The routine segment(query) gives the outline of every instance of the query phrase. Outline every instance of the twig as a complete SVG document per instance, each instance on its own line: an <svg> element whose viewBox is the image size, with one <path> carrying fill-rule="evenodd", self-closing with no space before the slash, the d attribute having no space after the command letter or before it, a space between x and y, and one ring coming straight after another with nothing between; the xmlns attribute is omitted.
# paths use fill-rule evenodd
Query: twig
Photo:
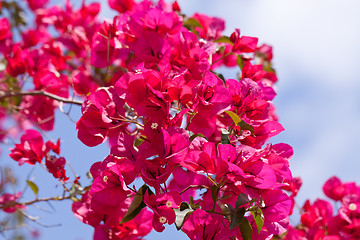
<svg viewBox="0 0 360 240"><path fill-rule="evenodd" d="M0 95L0 100L4 99L5 98L17 96L35 95L39 95L51 98L52 99L62 102L71 104L80 105L80 107L83 103L82 101L78 101L78 100L61 97L51 93L41 90L33 90L35 91L15 92L7 92L3 94Z"/></svg>
<svg viewBox="0 0 360 240"><path fill-rule="evenodd" d="M41 226L46 228L55 227L61 226L61 224L47 225L42 223L38 221L38 218L34 217L31 216L27 214L22 211L18 211L20 214L31 221L32 221L37 224Z"/></svg>
<svg viewBox="0 0 360 240"><path fill-rule="evenodd" d="M65 200L67 199L71 199L71 196L67 196L65 197L56 197L42 198L38 198L31 201L21 203L17 202L11 202L10 204L6 204L2 206L0 206L0 210L1 209L7 208L13 206L20 205L24 206L33 204L39 202L57 201Z"/></svg>

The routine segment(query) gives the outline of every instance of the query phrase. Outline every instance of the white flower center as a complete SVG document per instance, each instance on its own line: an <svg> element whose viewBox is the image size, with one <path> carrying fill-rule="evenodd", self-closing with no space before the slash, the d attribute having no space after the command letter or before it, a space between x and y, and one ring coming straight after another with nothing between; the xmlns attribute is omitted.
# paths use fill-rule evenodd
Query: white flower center
<svg viewBox="0 0 360 240"><path fill-rule="evenodd" d="M356 204L352 203L350 205L349 203L349 208L351 211L355 211L357 208Z"/></svg>
<svg viewBox="0 0 360 240"><path fill-rule="evenodd" d="M162 215L159 219L159 222L163 224L167 222L167 218L163 216Z"/></svg>
<svg viewBox="0 0 360 240"><path fill-rule="evenodd" d="M151 126L152 129L157 129L158 125L158 123L152 123Z"/></svg>
<svg viewBox="0 0 360 240"><path fill-rule="evenodd" d="M166 204L167 207L170 208L172 207L172 202L171 201L167 201Z"/></svg>
<svg viewBox="0 0 360 240"><path fill-rule="evenodd" d="M103 181L106 182L108 181L108 176L105 175L103 178Z"/></svg>

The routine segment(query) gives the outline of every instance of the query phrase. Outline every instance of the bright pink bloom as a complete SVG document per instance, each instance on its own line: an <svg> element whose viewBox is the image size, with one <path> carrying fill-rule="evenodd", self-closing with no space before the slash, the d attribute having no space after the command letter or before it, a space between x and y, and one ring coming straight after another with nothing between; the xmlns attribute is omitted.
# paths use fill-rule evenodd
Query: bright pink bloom
<svg viewBox="0 0 360 240"><path fill-rule="evenodd" d="M149 195L149 193L147 190L144 197L144 201L147 206L153 210L154 214L152 224L156 231L161 232L165 229L164 224L167 223L170 225L174 223L176 218L175 213L173 209L179 208L182 200L178 192L169 192L161 194L153 195Z"/></svg>
<svg viewBox="0 0 360 240"><path fill-rule="evenodd" d="M201 25L201 27L197 27L194 29L199 32L200 36L201 37L205 39L212 40L219 38L222 34L225 28L225 24L224 20L216 17L213 17L213 18L203 14L196 13L191 17L197 20Z"/></svg>
<svg viewBox="0 0 360 240"><path fill-rule="evenodd" d="M1 41L7 38L11 37L10 24L8 19L6 18L0 18L0 41Z"/></svg>
<svg viewBox="0 0 360 240"><path fill-rule="evenodd" d="M67 98L69 96L68 89L68 80L66 75L60 74L56 72L55 73L48 70L43 70L45 71L40 71L36 73L34 77L34 81L35 89L38 90L43 90L47 92L52 93L61 97Z"/></svg>
<svg viewBox="0 0 360 240"><path fill-rule="evenodd" d="M50 40L50 34L44 28L40 28L40 29L33 30L29 30L22 33L23 43L23 48L29 48L35 46L40 42L44 43Z"/></svg>
<svg viewBox="0 0 360 240"><path fill-rule="evenodd" d="M97 33L93 36L91 52L91 64L98 68L103 68L111 65L119 53L118 52L121 47L121 43L119 41L116 37L116 30L112 23L105 22L100 25Z"/></svg>
<svg viewBox="0 0 360 240"><path fill-rule="evenodd" d="M28 58L28 53L26 50L22 50L19 44L13 44L11 52L11 56L9 55L5 57L8 63L7 62L6 70L11 76L15 77L26 72L27 68L27 65L25 60Z"/></svg>
<svg viewBox="0 0 360 240"><path fill-rule="evenodd" d="M265 221L274 222L278 222L288 217L289 213L291 209L291 201L288 195L282 191L280 190L265 190L267 191L261 193L261 197L262 197L265 205L262 209L264 216Z"/></svg>
<svg viewBox="0 0 360 240"><path fill-rule="evenodd" d="M29 120L33 121L38 124L41 129L46 130L52 130L54 127L54 111L57 106L55 100L53 100L44 96L32 96L28 95L23 97L20 107L21 111L21 113L25 115Z"/></svg>
<svg viewBox="0 0 360 240"><path fill-rule="evenodd" d="M114 93L113 87L109 88L100 88L96 91L88 96L82 107L82 111L83 115L77 123L78 137L85 145L92 147L97 145L107 140L108 137L118 136L119 132L129 124L123 122L125 113L123 106L124 106L124 100Z"/></svg>
<svg viewBox="0 0 360 240"><path fill-rule="evenodd" d="M181 18L174 12L165 12L161 10L158 8L150 8L145 14L143 22L144 27L148 29L156 32L163 36L166 34L170 34L171 35L179 32L182 26Z"/></svg>
<svg viewBox="0 0 360 240"><path fill-rule="evenodd" d="M141 116L145 116L152 120L160 126L169 119L169 115L170 105L168 101L166 101L161 91L164 85L164 80L158 72L146 69L139 65L139 69L134 73L129 73L124 75L116 82L115 87L115 92L120 96L125 94L125 100L131 107L136 109L137 113Z"/></svg>
<svg viewBox="0 0 360 240"><path fill-rule="evenodd" d="M272 48L272 46L265 44L262 45L256 49L255 53L261 57L266 61L271 61L273 57Z"/></svg>
<svg viewBox="0 0 360 240"><path fill-rule="evenodd" d="M17 199L21 197L22 193L23 192L18 192L17 194L13 194L5 193L0 196L0 205L3 211L7 213L13 213L18 209L22 209L26 208L25 206L18 204L16 204Z"/></svg>
<svg viewBox="0 0 360 240"><path fill-rule="evenodd" d="M126 185L132 183L136 177L137 171L131 161L126 158L120 158L109 156L102 162L98 162L93 165L90 170L94 180L90 190L91 202L91 209L97 213L106 216L106 223L110 225L117 225L126 212L131 200L127 195L131 192Z"/></svg>
<svg viewBox="0 0 360 240"><path fill-rule="evenodd" d="M309 231L310 236L316 233L317 230L321 227L325 227L332 216L333 212L333 209L331 204L325 200L317 199L311 206L310 201L306 201L306 202L303 207L304 211L304 212L301 216L301 222L305 227L309 228L310 233Z"/></svg>
<svg viewBox="0 0 360 240"><path fill-rule="evenodd" d="M63 181L66 181L70 178L66 176L66 171L64 167L66 163L66 160L62 157L56 158L58 157L52 156L48 156L46 159L45 163L48 170L55 178L58 178Z"/></svg>
<svg viewBox="0 0 360 240"><path fill-rule="evenodd" d="M19 144L15 144L15 148L11 149L11 153L8 155L16 161L21 165L25 163L25 162L30 164L33 165L37 162L41 162L43 157L45 156L45 152L46 148L43 142L43 139L40 133L35 130L29 129L21 136L21 143Z"/></svg>
<svg viewBox="0 0 360 240"><path fill-rule="evenodd" d="M200 209L196 209L185 222L182 229L187 235L191 240L195 240L212 239L216 240L225 239L229 239L236 234L236 229L232 230L229 230L228 221L223 221L223 218L218 216L214 214L210 214Z"/></svg>
<svg viewBox="0 0 360 240"><path fill-rule="evenodd" d="M326 196L336 201L338 201L342 199L345 194L345 191L344 186L340 179L335 176L334 176L327 180L323 186L323 190Z"/></svg>
<svg viewBox="0 0 360 240"><path fill-rule="evenodd" d="M153 215L149 210L143 209L134 219L125 223L120 224L116 226L98 225L95 229L94 236L93 240L110 240L108 239L117 240L136 240L140 239L150 233L152 229L152 219Z"/></svg>
<svg viewBox="0 0 360 240"><path fill-rule="evenodd" d="M48 0L25 0L27 1L30 8L31 9L34 11L40 8L44 8L44 7L48 2Z"/></svg>
<svg viewBox="0 0 360 240"><path fill-rule="evenodd" d="M179 192L183 191L187 187L191 185L206 186L211 186L211 182L206 177L206 176L199 174L197 174L191 171L187 171L180 167L174 169L172 173L173 177L173 178L168 185L167 188L170 191L175 191ZM197 197L196 194L196 189L192 188L191 188L184 192L181 196L182 200L184 201L188 201L189 197L190 196Z"/></svg>
<svg viewBox="0 0 360 240"><path fill-rule="evenodd" d="M206 173L214 174L216 170L215 162L216 156L216 151L215 144L211 142L207 142L204 138L197 137L190 144L188 153L186 157L180 164L183 167L191 171L199 173L203 173L208 172Z"/></svg>
<svg viewBox="0 0 360 240"><path fill-rule="evenodd" d="M133 0L108 0L109 5L112 9L116 10L121 13L127 12L132 10L136 5L136 2Z"/></svg>
<svg viewBox="0 0 360 240"><path fill-rule="evenodd" d="M230 38L230 40L234 43L233 47L233 51L235 52L237 51L245 53L254 52L257 46L258 38L251 37L245 36L240 37L240 29L236 29L232 34Z"/></svg>
<svg viewBox="0 0 360 240"><path fill-rule="evenodd" d="M103 218L103 215L97 213L93 210L90 208L91 202L91 197L88 191L82 195L82 197L81 201L73 202L72 205L72 210L74 215L81 221L86 224L88 224L94 227L95 227L100 224Z"/></svg>
<svg viewBox="0 0 360 240"><path fill-rule="evenodd" d="M49 141L47 141L45 145L46 145L47 150L46 150L47 152L51 150L55 153L58 154L60 154L60 139L58 139L55 145L53 142Z"/></svg>
<svg viewBox="0 0 360 240"><path fill-rule="evenodd" d="M72 78L72 81L74 89L79 95L87 96L89 94L93 92L97 89L97 86L91 76L85 74L84 72L80 71Z"/></svg>

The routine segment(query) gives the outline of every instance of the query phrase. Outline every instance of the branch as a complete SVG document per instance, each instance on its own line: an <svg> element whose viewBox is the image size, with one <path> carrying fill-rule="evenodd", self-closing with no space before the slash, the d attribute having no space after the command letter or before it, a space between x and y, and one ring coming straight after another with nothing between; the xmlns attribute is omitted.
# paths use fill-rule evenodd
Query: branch
<svg viewBox="0 0 360 240"><path fill-rule="evenodd" d="M8 204L5 203L4 205L0 206L0 209L2 209L6 208L20 206L18 205L24 206L29 205L40 202L56 201L67 200L65 199L70 199L73 197L69 196L65 196L67 197L57 197L41 198L26 202L17 202L13 201L8 203Z"/></svg>
<svg viewBox="0 0 360 240"><path fill-rule="evenodd" d="M75 100L62 97L56 95L42 90L34 90L36 91L17 92L8 92L0 95L0 100L10 97L19 96L34 95L38 95L45 96L50 98L61 102L73 104L82 106L81 105L84 103L81 101Z"/></svg>
<svg viewBox="0 0 360 240"><path fill-rule="evenodd" d="M21 203L18 204L24 205L24 206L33 204L39 202L41 202L54 201L52 200L59 201L73 198L70 196L66 196L68 197L52 197L48 198L36 199L35 200Z"/></svg>

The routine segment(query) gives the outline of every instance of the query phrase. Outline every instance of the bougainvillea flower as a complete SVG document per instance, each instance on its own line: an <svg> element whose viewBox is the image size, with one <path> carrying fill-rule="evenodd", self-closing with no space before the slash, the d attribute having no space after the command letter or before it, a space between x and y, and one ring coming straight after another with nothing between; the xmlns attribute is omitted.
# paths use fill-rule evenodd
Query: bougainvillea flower
<svg viewBox="0 0 360 240"><path fill-rule="evenodd" d="M340 179L335 176L334 176L327 180L323 186L323 191L327 197L328 197L336 201L341 200L345 194L345 190L343 185Z"/></svg>
<svg viewBox="0 0 360 240"><path fill-rule="evenodd" d="M231 34L230 39L234 44L233 47L233 51L237 51L245 53L254 52L257 46L258 38L251 37L245 36L241 36L240 38L240 29L237 29Z"/></svg>
<svg viewBox="0 0 360 240"><path fill-rule="evenodd" d="M108 0L109 5L112 9L116 10L121 13L128 12L126 11L130 11L136 6L136 2L133 0Z"/></svg>
<svg viewBox="0 0 360 240"><path fill-rule="evenodd" d="M197 27L195 28L199 33L202 38L212 40L219 38L222 34L225 28L225 24L224 20L216 17L210 17L206 15L197 13L196 13L191 17L196 20L200 23L201 27Z"/></svg>
<svg viewBox="0 0 360 240"><path fill-rule="evenodd" d="M175 211L174 213L173 209L179 208L181 201L182 201L179 193L177 192L169 192L161 194L154 195L150 195L147 190L144 197L144 202L149 208L153 210L154 214L152 224L156 231L161 232L165 229L164 224L167 223L170 225L174 223L176 218Z"/></svg>
<svg viewBox="0 0 360 240"><path fill-rule="evenodd" d="M108 239L117 240L124 240L122 239L131 240L136 240L140 239L150 233L152 229L152 222L153 214L149 211L147 209L143 209L134 219L128 222L120 224L116 226L109 226L105 224L101 224L95 227L95 230L93 238L95 240L110 240Z"/></svg>
<svg viewBox="0 0 360 240"><path fill-rule="evenodd" d="M96 91L88 96L82 107L82 116L77 123L78 137L82 142L88 146L95 146L105 141L109 137L117 136L122 129L127 126L124 115L125 115L124 107L124 100L114 93L113 87L107 88L100 88Z"/></svg>
<svg viewBox="0 0 360 240"><path fill-rule="evenodd" d="M103 164L94 164L91 168L91 172L94 177L94 181L92 185L91 184L90 194L92 198L91 203L91 208L100 214L109 215L114 212L116 208L120 207L124 204L124 200L127 199L127 196L130 192L125 183L124 178L121 172L120 172L117 164L113 162L106 162Z"/></svg>
<svg viewBox="0 0 360 240"><path fill-rule="evenodd" d="M24 51L21 47L20 44L13 44L11 53L12 52L11 56L5 56L6 59L8 63L6 67L6 71L12 76L15 77L26 72L27 68L27 65L25 60L28 58L28 51L25 49Z"/></svg>
<svg viewBox="0 0 360 240"><path fill-rule="evenodd" d="M26 208L25 206L20 204L16 204L17 199L21 197L22 193L23 192L19 192L15 194L13 194L5 193L0 196L0 206L4 212L9 213L14 213L18 209L22 209Z"/></svg>
<svg viewBox="0 0 360 240"><path fill-rule="evenodd" d="M58 158L54 156L48 156L46 159L45 164L47 168L48 171L56 178L58 178L63 181L66 181L70 178L66 176L66 171L64 167L65 167L66 161L63 157L60 157Z"/></svg>
<svg viewBox="0 0 360 240"><path fill-rule="evenodd" d="M94 227L95 227L100 224L103 218L103 215L97 213L93 210L90 208L91 200L91 196L88 191L82 195L82 196L81 200L72 203L72 211L76 218L77 218L84 223L88 224Z"/></svg>
<svg viewBox="0 0 360 240"><path fill-rule="evenodd" d="M12 158L19 163L19 165L26 163L33 165L37 162L41 162L45 154L46 147L44 144L43 139L41 135L38 131L30 129L26 130L24 134L20 137L21 143L19 144L15 144L15 148L11 149L11 153L8 155Z"/></svg>
<svg viewBox="0 0 360 240"><path fill-rule="evenodd" d="M10 24L8 19L6 18L0 18L0 41L5 39L11 37Z"/></svg>
<svg viewBox="0 0 360 240"><path fill-rule="evenodd" d="M67 75L60 74L56 72L52 72L47 70L43 71L40 71L36 73L34 77L34 81L35 89L38 90L43 90L47 92L52 93L61 97L67 98L69 96L68 89L68 80L66 76Z"/></svg>
<svg viewBox="0 0 360 240"><path fill-rule="evenodd" d="M73 86L75 91L80 95L86 96L90 93L94 92L97 88L97 86L91 77L85 74L85 73L81 71L76 74L75 75L72 79Z"/></svg>
<svg viewBox="0 0 360 240"><path fill-rule="evenodd" d="M228 221L224 222L222 218L217 215L208 213L200 209L196 209L185 222L182 229L187 235L191 240L214 239L225 239L230 238L236 234L236 229L230 230L228 226ZM217 226L216 228L213 226Z"/></svg>
<svg viewBox="0 0 360 240"><path fill-rule="evenodd" d="M23 114L30 120L34 122L39 125L40 128L44 130L52 130L54 127L54 110L57 105L54 100L51 99L43 96L33 96L27 95L29 96L24 96L20 106L21 112Z"/></svg>
<svg viewBox="0 0 360 240"><path fill-rule="evenodd" d="M34 11L40 8L43 8L48 2L48 0L25 0L27 1L30 8L31 9Z"/></svg>
<svg viewBox="0 0 360 240"><path fill-rule="evenodd" d="M103 68L108 66L112 64L116 57L117 57L118 51L121 47L121 43L119 41L115 36L115 29L112 24L105 21L104 23L99 26L98 33L94 35L92 42L91 55L91 64L98 68Z"/></svg>

